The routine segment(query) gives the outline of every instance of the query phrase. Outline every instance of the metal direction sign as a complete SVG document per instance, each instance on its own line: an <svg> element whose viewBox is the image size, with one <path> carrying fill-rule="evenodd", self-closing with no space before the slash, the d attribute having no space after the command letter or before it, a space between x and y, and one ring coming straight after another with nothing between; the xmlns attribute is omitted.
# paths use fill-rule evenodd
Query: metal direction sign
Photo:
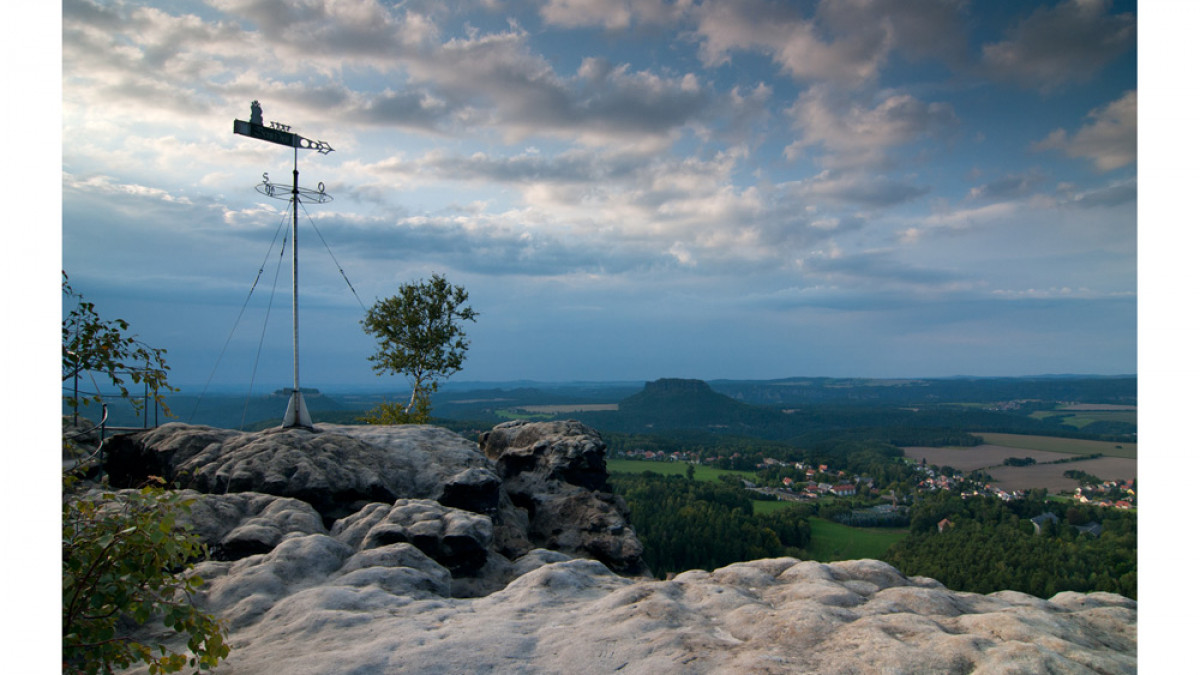
<svg viewBox="0 0 1200 675"><path fill-rule="evenodd" d="M270 183L267 174L263 173L263 182L258 188L259 192L270 197L290 200L292 209L292 226L293 344L293 389L283 421L283 428L305 428L311 431L313 426L300 389L299 366L299 316L298 283L298 206L300 202L325 203L333 198L325 194L323 182L317 191L299 188L298 154L294 150L293 182L289 192L286 185ZM313 149L324 155L334 150L328 143L307 139L290 131L290 126L272 121L269 126L263 124L262 109L258 101L252 101L250 121L234 120L233 133L297 149Z"/></svg>
<svg viewBox="0 0 1200 675"><path fill-rule="evenodd" d="M262 112L258 102L254 101L251 107L251 121L234 120L234 133L262 140L289 147L315 150L322 154L326 154L334 150L327 142L310 140L290 131L290 126L274 122L267 126L262 124Z"/></svg>
<svg viewBox="0 0 1200 675"><path fill-rule="evenodd" d="M273 127L269 127L240 120L234 120L234 133L290 147L300 147L300 137L294 133Z"/></svg>

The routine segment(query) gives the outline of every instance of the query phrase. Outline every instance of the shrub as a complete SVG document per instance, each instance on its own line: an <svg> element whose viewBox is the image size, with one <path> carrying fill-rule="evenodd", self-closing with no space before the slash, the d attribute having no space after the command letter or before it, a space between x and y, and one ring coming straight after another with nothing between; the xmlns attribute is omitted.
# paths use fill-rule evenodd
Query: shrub
<svg viewBox="0 0 1200 675"><path fill-rule="evenodd" d="M204 583L200 577L188 574L192 561L207 554L205 546L178 517L188 513L191 501L156 484L136 490L83 492L73 475L64 480L62 557L63 648L64 672L101 673L139 661L148 664L150 673L176 672L188 665L201 670L214 666L229 653L222 623L193 606L191 595ZM146 645L131 637L132 630L153 618L186 637L191 656L174 652L162 644Z"/></svg>

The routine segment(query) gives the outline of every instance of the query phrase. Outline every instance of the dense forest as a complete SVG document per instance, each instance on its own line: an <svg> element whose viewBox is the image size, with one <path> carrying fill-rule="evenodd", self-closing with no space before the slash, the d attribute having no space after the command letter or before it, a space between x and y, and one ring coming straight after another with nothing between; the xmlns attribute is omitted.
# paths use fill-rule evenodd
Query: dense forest
<svg viewBox="0 0 1200 675"><path fill-rule="evenodd" d="M738 486L691 480L683 476L662 476L647 472L639 475L614 474L610 480L615 492L623 496L630 508L633 526L645 548L643 559L657 577L690 569L713 569L736 562L787 555L802 557L800 549L808 544L810 527L799 510L788 509L756 516L748 491Z"/></svg>
<svg viewBox="0 0 1200 675"><path fill-rule="evenodd" d="M1006 502L993 498L976 497L965 499L945 491L926 498L912 508L910 535L890 550L884 560L909 575L929 576L954 589L982 593L1011 589L1046 598L1062 591L1109 591L1137 599L1137 515L1123 511L1033 499ZM1054 513L1059 520L1046 520L1037 534L1031 519L1046 512ZM1081 529L1092 523L1100 524L1098 537ZM938 524L945 518L954 523L939 533Z"/></svg>
<svg viewBox="0 0 1200 675"><path fill-rule="evenodd" d="M1060 591L1108 591L1137 599L1137 536L1136 513L1043 500L1039 493L1031 499L1005 502L993 497L963 498L947 491L925 496L908 511L909 535L890 549L883 559L908 575L933 577L951 589L985 594L1001 590L1015 590L1047 599ZM645 547L644 560L657 577L689 569L712 569L739 561L782 556L803 558L811 536L808 517L816 516L855 525L885 525L884 520L862 509L864 501L838 500L815 505L797 505L754 516L751 493L735 485L691 480L683 476L613 474L611 484L630 506L633 525ZM1031 517L1054 512L1059 521L1047 520L1036 533ZM938 524L945 519L952 523L939 532Z"/></svg>

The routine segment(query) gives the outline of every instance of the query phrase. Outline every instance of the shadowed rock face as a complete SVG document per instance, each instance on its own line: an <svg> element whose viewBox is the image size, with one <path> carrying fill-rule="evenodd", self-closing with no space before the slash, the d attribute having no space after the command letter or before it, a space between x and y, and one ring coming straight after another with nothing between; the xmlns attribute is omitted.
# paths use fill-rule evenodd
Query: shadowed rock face
<svg viewBox="0 0 1200 675"><path fill-rule="evenodd" d="M192 477L194 484L225 487L224 494L189 493L194 501L188 520L217 555L194 569L207 582L193 602L228 622L232 653L218 670L227 675L266 673L457 673L462 672L587 673L1135 673L1137 669L1137 602L1109 593L1061 593L1047 601L1009 590L985 596L948 590L933 579L905 576L883 562L864 560L824 564L785 558L735 564L712 572L689 571L667 581L617 575L613 561L636 560L641 551L618 498L578 484L597 485L593 467L603 462L603 444L595 432L577 423L501 425L480 442L494 460L452 433L431 427L378 427L346 432L322 425L319 432L248 433L174 425L124 438L110 464L132 482L140 472ZM398 495L387 501L370 501L371 485ZM161 640L162 627L150 622L139 638ZM263 492L263 488L306 494L316 501ZM171 636L167 644L183 651L183 641ZM289 474L284 460L303 465ZM330 521L337 508L350 512Z"/></svg>
<svg viewBox="0 0 1200 675"><path fill-rule="evenodd" d="M316 430L276 429L252 433L177 424L114 438L107 444L106 468L115 487L134 487L153 474L201 493L273 495L300 501L315 509L327 531L339 521L365 517L364 512L378 513L379 505L395 508L404 500L427 500L450 511L480 514L474 522L489 522L488 534L463 538L455 533L432 541L423 531L432 521L408 525L399 521L418 513L412 508L400 509L386 519L390 525L375 536L413 544L452 571L455 577L487 575L498 567L486 565L491 554L514 560L538 548L554 549L571 556L593 557L624 573L640 573L642 546L629 526L627 509L620 499L597 489L607 489L603 442L595 431L577 422L542 424L505 424L483 436L504 447L493 461L475 444L443 428L426 425L375 426L318 424ZM230 560L270 550L280 537L260 522L244 525L236 538L207 537L215 556ZM228 504L222 506L230 517L259 517L246 511L245 498L236 510ZM508 581L501 574L492 585Z"/></svg>
<svg viewBox="0 0 1200 675"><path fill-rule="evenodd" d="M495 463L505 491L515 505L528 512L530 541L534 546L584 555L599 560L618 572L636 574L644 571L641 559L643 547L630 526L627 505L608 488L605 458L606 446L596 431L576 421L534 422L519 421L504 423L481 435L480 448Z"/></svg>
<svg viewBox="0 0 1200 675"><path fill-rule="evenodd" d="M575 420L540 422L513 421L499 425L480 436L480 447L489 458L494 460L500 477L506 480L517 477L536 478L542 481L555 481L595 491L608 491L605 457L606 446L596 431Z"/></svg>

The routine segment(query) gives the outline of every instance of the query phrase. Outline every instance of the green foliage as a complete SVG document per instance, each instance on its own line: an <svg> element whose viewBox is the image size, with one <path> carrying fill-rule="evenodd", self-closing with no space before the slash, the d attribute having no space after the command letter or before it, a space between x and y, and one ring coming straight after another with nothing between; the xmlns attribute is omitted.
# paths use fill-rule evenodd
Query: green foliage
<svg viewBox="0 0 1200 675"><path fill-rule="evenodd" d="M661 576L690 569L713 569L736 562L789 555L799 557L809 538L806 511L800 508L784 509L757 516L747 490L717 482L689 480L684 475L662 476L646 472L640 475L616 474L609 477L614 490L624 498L630 509L632 524L645 548L643 559L654 574Z"/></svg>
<svg viewBox="0 0 1200 675"><path fill-rule="evenodd" d="M141 402L129 396L128 383L144 384L157 404L163 408L165 414L170 415L163 392L178 391L167 384L168 367L165 362L166 349L150 347L133 336L126 335L129 324L121 319L110 320L100 319L93 303L87 302L70 287L67 274L63 272L62 289L65 302L74 301L75 305L62 322L62 381L66 382L86 372L103 373L107 378L136 409L141 410ZM73 393L64 397L69 406L102 402L99 392L76 399Z"/></svg>
<svg viewBox="0 0 1200 675"><path fill-rule="evenodd" d="M384 401L366 412L356 420L367 424L386 425L409 424L426 424L432 420L430 396L423 392L414 392L414 400L408 405ZM436 390L436 383L432 383L430 388Z"/></svg>
<svg viewBox="0 0 1200 675"><path fill-rule="evenodd" d="M434 274L430 280L406 283L400 286L396 295L376 302L368 311L362 323L365 332L374 336L378 344L376 353L368 357L377 373L402 374L408 377L412 386L412 397L403 410L404 418L416 421L429 421L429 399L436 390L438 380L447 378L461 369L469 344L461 322L476 320L477 312L465 305L469 294L460 286L453 286L442 276ZM386 410L377 409L380 417L388 415Z"/></svg>
<svg viewBox="0 0 1200 675"><path fill-rule="evenodd" d="M190 501L157 485L119 492L86 490L82 477L89 468L83 463L64 473L62 495L62 644L64 673L108 673L138 662L147 664L152 674L176 672L188 666L201 670L214 666L229 653L223 625L191 604L191 596L204 582L189 572L193 561L206 555L205 547L180 518L190 509ZM149 347L127 334L128 322L102 320L91 303L84 302L71 288L63 274L64 297L77 303L62 324L63 382L85 371L102 374L121 391L122 398L130 400L124 377L135 383L145 383L166 411L160 391L172 391L166 382L165 350ZM163 644L148 645L132 639L133 628L153 619L186 638L188 654L176 652ZM64 453L78 458L90 452L78 446L73 437L63 436ZM99 401L99 395L90 395L88 400Z"/></svg>
<svg viewBox="0 0 1200 675"><path fill-rule="evenodd" d="M192 561L207 554L204 545L179 518L188 512L191 501L174 492L155 486L118 492L80 493L74 477L64 479L62 558L62 643L65 672L99 673L141 662L148 664L150 673L177 672L187 666L207 670L229 654L224 625L191 604L191 594L204 583L199 577L186 573ZM130 637L131 628L153 619L187 638L188 655L174 651L161 644L147 645Z"/></svg>
<svg viewBox="0 0 1200 675"><path fill-rule="evenodd" d="M1026 500L1005 503L998 499L978 497L965 500L956 495L937 494L913 507L910 535L888 551L883 559L909 575L930 576L952 589L981 593L1014 590L1045 598L1062 591L1109 591L1137 599L1137 516L1117 510ZM1056 527L1048 523L1037 536L1029 519L1049 509L1062 520ZM1102 523L1102 534L1096 538L1079 532L1071 525L1093 521ZM939 534L936 523L948 517L955 525Z"/></svg>
<svg viewBox="0 0 1200 675"><path fill-rule="evenodd" d="M1105 481L1100 478L1081 470L1075 470L1073 469L1062 472L1064 477L1070 478L1078 481L1081 486L1094 485L1100 485Z"/></svg>
<svg viewBox="0 0 1200 675"><path fill-rule="evenodd" d="M1008 466L1014 466L1019 467L1032 465L1037 463L1034 458L1027 457L1023 458L1010 457L1003 460L1003 465Z"/></svg>

